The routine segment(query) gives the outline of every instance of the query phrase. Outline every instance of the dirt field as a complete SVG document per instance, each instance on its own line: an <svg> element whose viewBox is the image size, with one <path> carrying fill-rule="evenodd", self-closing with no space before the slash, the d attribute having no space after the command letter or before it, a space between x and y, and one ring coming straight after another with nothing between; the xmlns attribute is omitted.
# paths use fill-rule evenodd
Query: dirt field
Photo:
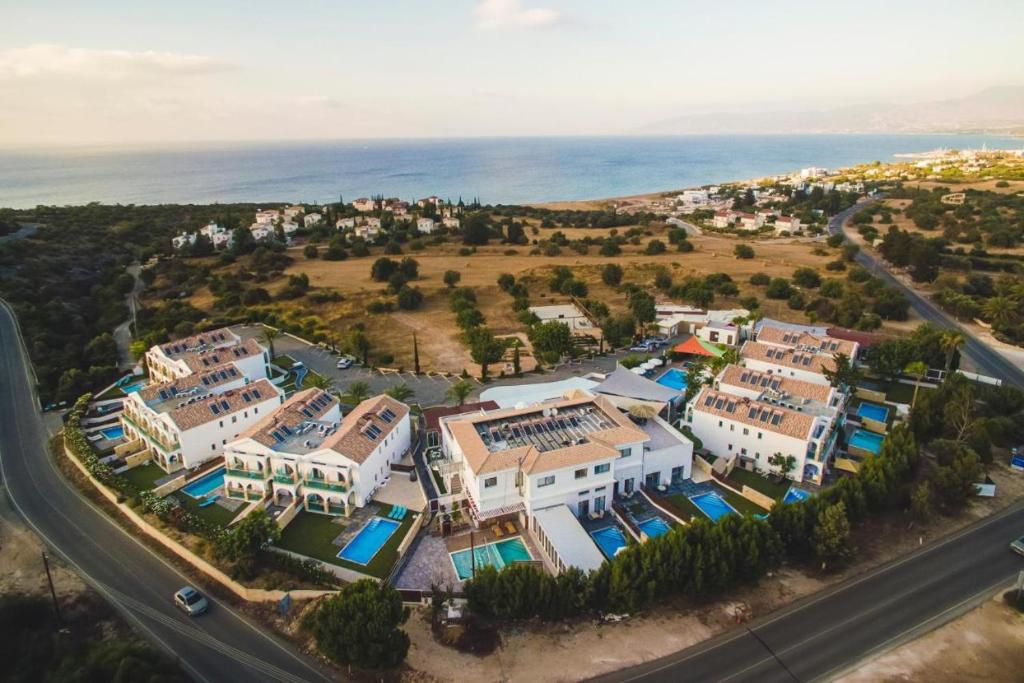
<svg viewBox="0 0 1024 683"><path fill-rule="evenodd" d="M422 614L414 612L406 627L413 643L406 663L415 670L403 677L408 681L483 680L559 682L583 679L667 655L734 627L738 607L750 618L761 616L795 600L905 554L1003 508L1024 495L1024 475L1012 472L1006 465L992 465L989 474L997 484L998 497L990 499L976 499L964 513L955 518L939 517L924 528L909 523L901 514L857 530L858 563L837 574L811 575L787 568L712 605L697 606L680 601L640 615L619 624L583 623L551 625L527 625L502 632L502 647L488 658L462 654L435 642ZM925 677L893 680L934 680ZM1000 453L996 461L1007 461Z"/></svg>
<svg viewBox="0 0 1024 683"><path fill-rule="evenodd" d="M39 594L48 594L48 586L41 556L44 547L33 533L18 522L14 522L0 516L0 593ZM57 594L62 602L73 598L86 591L86 584L74 573L66 568L55 558L50 556L50 568Z"/></svg>
<svg viewBox="0 0 1024 683"><path fill-rule="evenodd" d="M908 186L918 187L929 190L938 187L945 187L949 188L953 191L962 191L970 189L988 191L1007 194L1024 191L1024 181L1016 180L1007 180L1008 187L996 187L997 180L979 181L959 183L949 181L924 181L908 183Z"/></svg>
<svg viewBox="0 0 1024 683"><path fill-rule="evenodd" d="M864 683L918 681L937 683L971 681L1019 681L1024 667L1024 616L1004 604L1000 595L991 601L919 639L901 646L867 663L857 671L837 680L843 683Z"/></svg>

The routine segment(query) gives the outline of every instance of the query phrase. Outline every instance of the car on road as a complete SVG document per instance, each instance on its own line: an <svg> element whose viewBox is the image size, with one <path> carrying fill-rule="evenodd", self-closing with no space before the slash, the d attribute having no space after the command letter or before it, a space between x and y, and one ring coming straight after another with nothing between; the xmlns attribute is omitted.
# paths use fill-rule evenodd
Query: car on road
<svg viewBox="0 0 1024 683"><path fill-rule="evenodd" d="M629 352L635 352L646 353L651 351L650 347L646 345L636 345L629 348Z"/></svg>
<svg viewBox="0 0 1024 683"><path fill-rule="evenodd" d="M197 616L206 612L209 608L209 604L206 598L197 590L190 586L185 586L174 594L174 604L190 616Z"/></svg>
<svg viewBox="0 0 1024 683"><path fill-rule="evenodd" d="M346 357L342 357L337 361L336 366L339 369L345 369L350 368L353 364L353 359Z"/></svg>
<svg viewBox="0 0 1024 683"><path fill-rule="evenodd" d="M1024 555L1024 536L1023 536L1013 541L1010 545L1010 549L1015 552L1021 555Z"/></svg>

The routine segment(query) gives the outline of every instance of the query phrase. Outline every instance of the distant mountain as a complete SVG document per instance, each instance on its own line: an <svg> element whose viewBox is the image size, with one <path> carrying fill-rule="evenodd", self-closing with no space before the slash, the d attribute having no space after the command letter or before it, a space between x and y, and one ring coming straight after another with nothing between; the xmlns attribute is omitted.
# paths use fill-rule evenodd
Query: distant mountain
<svg viewBox="0 0 1024 683"><path fill-rule="evenodd" d="M873 133L940 133L959 132L1024 133L1024 87L1006 86L991 88L964 98L907 104L873 103L817 111L801 110L790 111L762 109L752 105L743 110L685 115L650 124L636 132L647 134L704 134L839 133L850 132Z"/></svg>

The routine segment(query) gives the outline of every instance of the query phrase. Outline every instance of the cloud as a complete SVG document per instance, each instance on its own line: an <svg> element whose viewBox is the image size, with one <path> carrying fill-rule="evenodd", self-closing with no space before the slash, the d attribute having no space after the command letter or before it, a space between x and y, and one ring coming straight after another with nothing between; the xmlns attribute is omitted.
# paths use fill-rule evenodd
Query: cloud
<svg viewBox="0 0 1024 683"><path fill-rule="evenodd" d="M147 51L136 52L119 50L78 48L51 44L36 44L28 46L0 51L0 82L27 82L63 79L112 82L209 74L234 69L233 65L210 57L165 52Z"/></svg>
<svg viewBox="0 0 1024 683"><path fill-rule="evenodd" d="M495 30L515 28L535 28L548 27L561 23L563 16L553 9L536 7L530 8L524 7L521 0L484 0L473 10L476 17L476 28L484 30Z"/></svg>

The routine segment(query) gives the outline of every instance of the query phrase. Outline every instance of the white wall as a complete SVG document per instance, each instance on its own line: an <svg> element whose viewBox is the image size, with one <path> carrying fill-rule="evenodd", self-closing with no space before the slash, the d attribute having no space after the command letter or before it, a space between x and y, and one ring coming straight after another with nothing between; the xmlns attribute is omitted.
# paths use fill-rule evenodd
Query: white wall
<svg viewBox="0 0 1024 683"><path fill-rule="evenodd" d="M370 456L353 471L353 487L356 495L354 503L358 506L364 506L368 500L371 494L390 473L390 464L399 462L411 446L411 426L408 412L399 421L385 439L381 441Z"/></svg>
<svg viewBox="0 0 1024 683"><path fill-rule="evenodd" d="M754 459L757 468L766 471L771 471L768 460L775 452L796 457L797 465L789 475L796 481L802 481L804 463L806 459L808 442L803 440L706 413L694 408L690 414L693 419L688 421L692 431L703 443L704 448L719 456L735 455Z"/></svg>
<svg viewBox="0 0 1024 683"><path fill-rule="evenodd" d="M273 412L283 402L280 396L272 396L241 411L227 415L218 416L218 418L179 433L179 439L181 446L182 461L186 467L190 468L221 455L227 442L237 439L239 435L260 420Z"/></svg>
<svg viewBox="0 0 1024 683"><path fill-rule="evenodd" d="M760 371L771 371L783 377L789 377L799 379L818 384L828 385L830 383L825 376L812 369L800 369L784 365L777 364L758 359L743 358L742 362L745 367Z"/></svg>

